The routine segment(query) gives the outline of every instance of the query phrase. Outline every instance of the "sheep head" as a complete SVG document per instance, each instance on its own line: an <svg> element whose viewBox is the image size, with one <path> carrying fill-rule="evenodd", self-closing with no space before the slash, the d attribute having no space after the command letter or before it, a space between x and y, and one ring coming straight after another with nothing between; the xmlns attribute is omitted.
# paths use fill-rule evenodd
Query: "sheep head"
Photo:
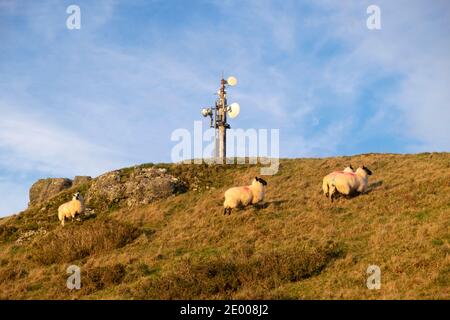
<svg viewBox="0 0 450 320"><path fill-rule="evenodd" d="M372 171L368 168L363 165L363 166L358 167L363 170L368 174L366 175L372 175Z"/></svg>
<svg viewBox="0 0 450 320"><path fill-rule="evenodd" d="M267 183L264 179L257 177L255 177L255 180L260 183L264 186L268 185L267 184Z"/></svg>
<svg viewBox="0 0 450 320"><path fill-rule="evenodd" d="M81 194L79 193L81 192L75 192L77 193L73 194L73 199L71 200L81 200L82 198Z"/></svg>

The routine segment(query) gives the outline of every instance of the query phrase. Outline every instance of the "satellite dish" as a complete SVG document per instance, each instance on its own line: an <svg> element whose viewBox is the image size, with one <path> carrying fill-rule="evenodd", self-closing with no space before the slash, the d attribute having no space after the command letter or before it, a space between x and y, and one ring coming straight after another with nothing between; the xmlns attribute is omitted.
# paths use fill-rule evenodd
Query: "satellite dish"
<svg viewBox="0 0 450 320"><path fill-rule="evenodd" d="M237 83L237 79L235 77L231 76L229 78L228 76L227 83L227 84L231 86L235 86Z"/></svg>
<svg viewBox="0 0 450 320"><path fill-rule="evenodd" d="M208 117L206 116L210 115L210 112L212 115L211 110L210 108L203 108L201 112L204 117Z"/></svg>
<svg viewBox="0 0 450 320"><path fill-rule="evenodd" d="M239 115L240 111L240 105L237 103L233 103L229 106L228 113L229 117L233 119L237 117Z"/></svg>

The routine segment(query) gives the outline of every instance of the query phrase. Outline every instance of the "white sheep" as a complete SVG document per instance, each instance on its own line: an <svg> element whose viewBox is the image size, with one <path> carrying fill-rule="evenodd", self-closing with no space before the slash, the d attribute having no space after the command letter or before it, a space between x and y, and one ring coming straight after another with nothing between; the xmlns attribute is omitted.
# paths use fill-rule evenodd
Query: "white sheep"
<svg viewBox="0 0 450 320"><path fill-rule="evenodd" d="M351 195L357 193L363 193L367 190L368 182L368 176L373 174L370 170L364 166L357 169L354 173L340 173L334 174L331 178L329 188L329 197L332 202L333 200L333 195L336 191L344 195Z"/></svg>
<svg viewBox="0 0 450 320"><path fill-rule="evenodd" d="M353 173L354 171L353 167L351 165L347 167L342 171L345 173Z"/></svg>
<svg viewBox="0 0 450 320"><path fill-rule="evenodd" d="M350 165L347 167L343 169L345 170L341 171L336 171L331 173L323 178L323 183L322 188L325 196L328 197L330 184L331 179L337 174L342 173L354 173L354 170L352 166Z"/></svg>
<svg viewBox="0 0 450 320"><path fill-rule="evenodd" d="M224 214L231 214L232 209L236 208L239 206L247 206L251 204L255 205L256 204L263 201L265 193L265 187L267 184L267 182L260 178L256 177L249 186L234 187L227 190L224 195L225 199L223 206L224 206Z"/></svg>
<svg viewBox="0 0 450 320"><path fill-rule="evenodd" d="M85 208L84 205L84 201L82 195L78 192L73 195L73 196L72 200L63 204L59 206L58 211L58 217L60 221L62 226L64 226L65 219L72 218L72 221L77 214L81 214L83 213Z"/></svg>

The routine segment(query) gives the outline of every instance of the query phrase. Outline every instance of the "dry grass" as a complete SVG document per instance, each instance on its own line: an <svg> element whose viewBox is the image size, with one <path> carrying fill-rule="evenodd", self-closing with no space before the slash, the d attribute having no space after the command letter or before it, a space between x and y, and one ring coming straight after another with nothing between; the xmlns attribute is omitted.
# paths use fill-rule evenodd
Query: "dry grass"
<svg viewBox="0 0 450 320"><path fill-rule="evenodd" d="M201 298L220 299L224 298L239 299L263 298L284 299L340 299L450 299L450 153L433 153L413 155L374 154L324 159L282 159L279 174L268 178L266 205L262 209L248 208L223 217L221 205L223 192L228 186L247 184L258 172L258 167L246 166L213 167L162 165L185 180L194 179L189 192L131 210L120 209L109 214L99 214L95 219L67 225L63 230L53 214L37 211L1 221L0 244L0 298L40 299L47 298L66 299ZM366 164L374 173L370 180L371 187L368 193L351 199L339 198L332 205L321 193L321 178L331 171L349 165ZM74 262L82 269L82 289L73 293L65 288L67 266ZM16 235L33 228L34 221L50 230L48 235L36 237L32 243L14 245ZM368 290L366 286L366 268L372 264L380 266L382 273L382 286L380 290Z"/></svg>
<svg viewBox="0 0 450 320"><path fill-rule="evenodd" d="M137 228L130 225L118 222L113 220L100 219L95 221L89 221L81 228L75 225L71 225L66 228L61 228L47 235L36 240L32 245L32 255L34 260L41 264L48 265L59 263L70 262L81 259L93 254L96 254L114 249L120 248L134 240L140 234Z"/></svg>
<svg viewBox="0 0 450 320"><path fill-rule="evenodd" d="M340 248L335 244L329 243L323 247L303 247L280 250L274 250L258 254L233 255L223 256L214 256L207 259L200 257L188 257L179 262L168 272L160 276L148 279L137 287L129 296L143 299L189 299L193 297L200 298L228 299L241 290L249 288L259 293L259 298L264 298L266 293L284 283L295 282L319 274L324 267L333 259L337 258L342 253Z"/></svg>

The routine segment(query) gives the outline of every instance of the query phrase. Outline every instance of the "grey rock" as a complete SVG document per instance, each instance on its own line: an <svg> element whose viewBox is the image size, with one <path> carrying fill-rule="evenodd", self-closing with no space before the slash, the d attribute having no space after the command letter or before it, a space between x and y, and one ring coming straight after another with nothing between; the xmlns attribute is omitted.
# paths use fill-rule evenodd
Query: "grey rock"
<svg viewBox="0 0 450 320"><path fill-rule="evenodd" d="M33 206L45 202L55 196L62 191L68 189L72 187L72 180L65 178L49 178L45 179L41 179L34 183L30 189L29 194L29 206Z"/></svg>
<svg viewBox="0 0 450 320"><path fill-rule="evenodd" d="M72 186L78 186L89 182L93 179L89 176L75 176L73 182Z"/></svg>

